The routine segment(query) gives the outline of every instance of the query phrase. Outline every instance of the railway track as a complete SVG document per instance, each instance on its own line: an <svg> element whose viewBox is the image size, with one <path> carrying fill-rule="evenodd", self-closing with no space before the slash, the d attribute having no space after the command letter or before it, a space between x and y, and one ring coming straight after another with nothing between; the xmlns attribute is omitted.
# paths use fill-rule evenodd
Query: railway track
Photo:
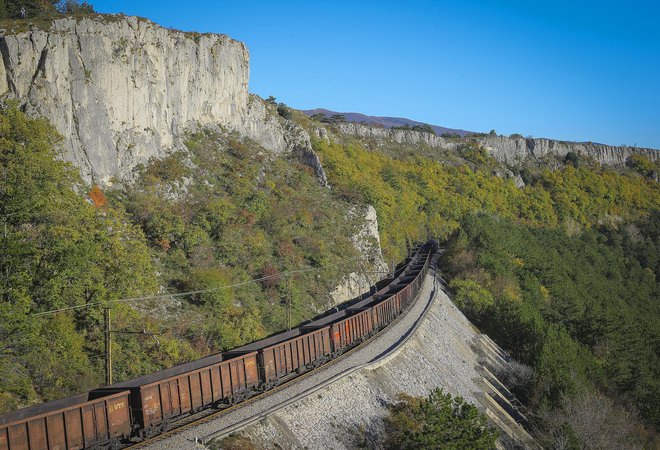
<svg viewBox="0 0 660 450"><path fill-rule="evenodd" d="M327 370L345 360L354 353L363 349L371 342L377 339L405 318L417 303L422 294L421 290L415 300L409 304L408 308L393 321L381 330L345 352L339 356L318 367L309 370L280 384L273 388L253 396L237 404L218 410L210 409L187 417L176 422L171 429L153 437L128 446L123 448L132 449L145 448L184 432L194 427L205 424L271 396L314 375ZM431 304L430 300L412 328L396 344L397 348L405 343L421 320ZM321 387L369 364L367 362L361 365L350 368L321 383ZM229 433L233 430L221 430L210 436L205 436L203 440L196 441L201 445L208 443L211 439L219 436L217 435ZM433 264L429 274L435 278L435 264ZM387 355L379 355L377 359L381 359ZM389 348L385 353L396 349ZM435 293L435 282L434 289L432 294Z"/></svg>
<svg viewBox="0 0 660 450"><path fill-rule="evenodd" d="M362 361L372 359L374 346L363 344L386 334L395 325L400 332L405 326L398 326L413 308L418 310L418 299L425 285L432 258L437 248L437 241L431 240L424 244L414 247L397 272L365 296L293 329L220 353L215 353L193 361L92 390L88 392L0 415L0 449L17 448L35 449L45 448L144 448L197 426L209 436L217 431L217 421L211 426L205 424L237 411L223 421L234 427L251 420L261 412L285 403L306 389L312 388L347 369L349 365L359 366ZM170 448L180 449L189 443L179 438L169 441L181 444ZM367 352L358 358L348 358L361 348ZM213 409L213 405L224 404L232 406ZM329 372L310 380L314 376L325 370ZM162 444L155 444L153 448L161 448ZM259 407L251 405L260 400ZM290 385L292 390L283 392Z"/></svg>

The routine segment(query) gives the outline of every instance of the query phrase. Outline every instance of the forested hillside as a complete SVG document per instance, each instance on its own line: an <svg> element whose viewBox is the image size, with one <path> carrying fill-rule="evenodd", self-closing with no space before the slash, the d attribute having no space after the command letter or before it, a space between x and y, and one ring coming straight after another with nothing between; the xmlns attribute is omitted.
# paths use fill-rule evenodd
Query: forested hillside
<svg viewBox="0 0 660 450"><path fill-rule="evenodd" d="M619 448L652 443L659 418L660 388L658 278L660 194L657 181L646 177L658 169L642 157L629 162L632 169L608 170L590 161L582 161L576 155L559 162L559 170L529 166L512 168L523 175L527 186L518 189L512 180L496 176L503 168L478 147L468 142L448 164L404 149L398 154L389 148L385 152L370 150L357 140L344 138L341 142L318 140L315 144L337 194L353 201L373 203L379 214L383 247L387 255L401 255L406 243L437 235L450 244L443 261L457 305L479 326L522 363L519 373L502 374L531 409L540 442L550 448L586 448L600 448L598 442L609 442L605 448ZM606 414L609 423L603 424L598 414Z"/></svg>
<svg viewBox="0 0 660 450"><path fill-rule="evenodd" d="M1 164L0 215L3 219L0 246L0 412L101 386L104 372L103 307L111 308L112 330L131 334L113 333L114 381L157 370L248 342L293 325L326 309L330 292L348 272L370 269L369 263L355 248L351 240L360 219L347 203L334 197L319 185L311 169L292 160L274 157L250 141L206 131L191 135L187 141L188 153L170 156L137 169L136 183L102 191L98 186L84 186L75 168L57 159L58 134L44 120L30 119L11 103L0 108L0 160ZM203 290L200 294L146 299L140 297Z"/></svg>
<svg viewBox="0 0 660 450"><path fill-rule="evenodd" d="M388 261L402 259L409 244L435 236L447 242L444 264L456 302L472 320L524 365L511 378L516 390L532 410L540 441L551 447L560 437L574 448L586 446L590 430L580 425L592 410L608 411L612 426L602 435L624 446L652 441L658 421L659 378L658 243L660 189L651 176L658 168L642 158L615 172L574 156L557 162L556 168L525 166L511 168L526 181L523 189L501 175L506 169L469 141L455 154L444 156L389 147L384 151L369 149L360 141L343 135L313 141L333 189L321 188L312 170L289 156L274 156L251 141L223 131L200 130L187 136L185 150L137 168L132 183L116 183L111 189L84 185L74 168L58 159L58 135L46 121L29 118L11 103L0 110L2 253L0 266L0 412L67 395L103 383L103 308L110 307L114 330L145 333L113 334L116 381L242 344L311 317L328 305L328 294L347 272L359 270L364 260L351 241L359 222L355 206L371 204L377 209L383 250ZM310 129L311 121L294 113L293 119ZM171 295L189 290L201 293L181 296Z"/></svg>

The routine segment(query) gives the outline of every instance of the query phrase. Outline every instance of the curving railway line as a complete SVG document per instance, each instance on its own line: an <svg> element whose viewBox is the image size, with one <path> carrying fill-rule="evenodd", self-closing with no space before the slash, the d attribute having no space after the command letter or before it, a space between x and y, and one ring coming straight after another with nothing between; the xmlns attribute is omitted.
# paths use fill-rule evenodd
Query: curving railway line
<svg viewBox="0 0 660 450"><path fill-rule="evenodd" d="M385 328L392 325L415 303L437 245L433 240L415 249L401 266L399 276L380 284L380 289L336 312L332 312L292 330L226 352L210 355L199 360L71 397L16 411L0 416L0 450L56 448L60 449L141 447L190 427L208 422L264 397L278 393L294 380L303 380L314 375L321 366L325 369L338 363Z"/></svg>

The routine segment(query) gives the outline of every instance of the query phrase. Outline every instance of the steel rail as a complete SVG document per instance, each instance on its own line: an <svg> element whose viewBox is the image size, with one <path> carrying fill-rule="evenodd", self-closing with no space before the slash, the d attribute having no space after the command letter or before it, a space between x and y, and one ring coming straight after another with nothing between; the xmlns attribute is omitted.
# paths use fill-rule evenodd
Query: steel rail
<svg viewBox="0 0 660 450"><path fill-rule="evenodd" d="M368 338L336 357L318 367L311 369L280 384L268 390L257 394L236 404L218 410L211 408L176 421L173 428L148 439L123 447L129 449L138 449L178 434L194 426L203 424L258 401L278 392L294 383L326 370L343 360L357 350L361 349L372 340L383 335L382 333L403 319L417 302L422 291L422 287L412 302L392 321ZM372 361L353 367L286 401L281 403L276 407L270 408L269 414L298 400L335 381L377 361ZM237 426L231 426L203 438L199 443L206 443L213 439L249 425L264 417L263 413L242 422ZM428 303L413 327L407 331L405 339L398 341L395 348L387 349L387 354L400 348L410 337L430 308L436 291L434 286ZM432 261L438 257L431 254L428 263L426 277L432 267ZM378 355L378 359L388 355Z"/></svg>

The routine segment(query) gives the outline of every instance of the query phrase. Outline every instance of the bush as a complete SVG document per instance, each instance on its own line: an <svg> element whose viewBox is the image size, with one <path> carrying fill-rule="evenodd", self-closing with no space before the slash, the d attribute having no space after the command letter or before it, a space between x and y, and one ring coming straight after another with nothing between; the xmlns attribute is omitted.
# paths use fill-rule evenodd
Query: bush
<svg viewBox="0 0 660 450"><path fill-rule="evenodd" d="M652 162L646 156L634 154L626 159L626 166L646 177L650 177L657 169L656 165Z"/></svg>
<svg viewBox="0 0 660 450"><path fill-rule="evenodd" d="M385 421L386 434L385 443L385 449L493 449L499 433L487 425L486 417L478 411L476 407L468 403L460 396L454 397L440 389L434 389L427 399L414 397L402 394L398 402L390 406L389 415Z"/></svg>
<svg viewBox="0 0 660 450"><path fill-rule="evenodd" d="M449 286L455 292L454 301L459 308L473 318L477 319L481 318L484 313L494 306L494 296L485 288L476 282L471 280L453 279Z"/></svg>
<svg viewBox="0 0 660 450"><path fill-rule="evenodd" d="M634 448L638 446L633 437L634 427L634 417L624 409L615 406L611 400L599 393L584 391L573 397L563 397L560 408L551 411L547 410L542 410L539 415L540 421L544 426L543 430L538 430L536 436L540 444L545 448L584 449L611 449Z"/></svg>
<svg viewBox="0 0 660 450"><path fill-rule="evenodd" d="M564 164L569 164L576 168L578 167L580 162L580 158L579 155L573 152L569 152L565 155L564 160Z"/></svg>
<svg viewBox="0 0 660 450"><path fill-rule="evenodd" d="M277 107L277 111L280 116L288 120L292 120L293 114L291 110L287 105L283 103L279 103Z"/></svg>
<svg viewBox="0 0 660 450"><path fill-rule="evenodd" d="M64 0L57 4L58 11L64 14L91 14L95 12L93 6L85 1L75 0Z"/></svg>
<svg viewBox="0 0 660 450"><path fill-rule="evenodd" d="M534 384L534 372L532 368L515 360L511 360L496 373L496 375L500 381L518 397L521 401L526 402L529 400L533 392Z"/></svg>

